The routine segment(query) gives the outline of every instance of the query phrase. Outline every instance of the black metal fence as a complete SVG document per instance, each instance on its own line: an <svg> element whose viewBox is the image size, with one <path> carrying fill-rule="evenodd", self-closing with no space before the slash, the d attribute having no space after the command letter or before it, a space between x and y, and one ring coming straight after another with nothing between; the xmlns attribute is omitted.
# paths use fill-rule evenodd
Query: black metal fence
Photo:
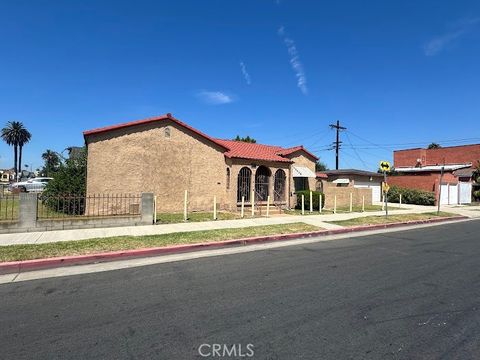
<svg viewBox="0 0 480 360"><path fill-rule="evenodd" d="M18 219L19 209L19 196L13 194L7 195L9 194L0 194L0 221L5 220L14 220Z"/></svg>
<svg viewBox="0 0 480 360"><path fill-rule="evenodd" d="M137 194L100 194L78 195L46 196L40 193L37 198L37 218L42 219L62 218L71 217L98 217L117 216L140 215L141 207L141 195Z"/></svg>

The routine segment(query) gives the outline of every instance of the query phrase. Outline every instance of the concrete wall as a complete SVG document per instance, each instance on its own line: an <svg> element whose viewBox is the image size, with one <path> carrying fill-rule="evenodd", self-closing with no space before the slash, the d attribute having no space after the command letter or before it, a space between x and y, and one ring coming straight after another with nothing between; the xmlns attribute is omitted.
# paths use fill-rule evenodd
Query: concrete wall
<svg viewBox="0 0 480 360"><path fill-rule="evenodd" d="M368 188L339 187L332 183L324 182L323 185L323 191L325 195L325 208L333 209L335 196L336 194L337 200L337 208L342 207L349 207L350 201L350 194L352 194L353 206L361 206L363 201L363 197L365 197L365 205L372 205L372 190Z"/></svg>
<svg viewBox="0 0 480 360"><path fill-rule="evenodd" d="M160 123L156 123L115 130L107 133L93 135L88 138L88 158L87 193L129 193L152 192L157 196L157 212L183 211L184 189L189 191L189 211L202 210L212 207L213 198L215 194L221 209L227 206L226 167L223 148L205 139L197 134L170 121L165 121ZM166 136L165 128L170 130L170 136Z"/></svg>

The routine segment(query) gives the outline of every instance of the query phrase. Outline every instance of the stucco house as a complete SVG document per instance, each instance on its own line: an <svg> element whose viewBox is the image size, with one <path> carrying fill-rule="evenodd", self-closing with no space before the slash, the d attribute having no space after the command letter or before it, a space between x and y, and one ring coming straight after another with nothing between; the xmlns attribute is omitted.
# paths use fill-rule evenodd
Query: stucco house
<svg viewBox="0 0 480 360"><path fill-rule="evenodd" d="M184 192L188 191L189 211L212 209L214 197L220 209L237 210L243 198L247 207L251 205L252 190L256 204L261 205L266 203L268 195L273 204L280 207L291 207L296 203L295 191L307 189L315 190L315 162L319 159L302 146L289 148L213 138L177 119L170 114L86 131L84 137L88 153L87 172L87 193L129 193L152 192L157 196L157 212L173 212L183 210Z"/></svg>
<svg viewBox="0 0 480 360"><path fill-rule="evenodd" d="M317 180L322 183L322 188L324 192L328 193L327 189L334 188L342 188L342 187L354 189L371 189L371 194L368 198L368 203L370 204L382 201L381 186L383 179L383 175L374 172L356 169L341 169L337 170L330 170L319 172L317 172Z"/></svg>

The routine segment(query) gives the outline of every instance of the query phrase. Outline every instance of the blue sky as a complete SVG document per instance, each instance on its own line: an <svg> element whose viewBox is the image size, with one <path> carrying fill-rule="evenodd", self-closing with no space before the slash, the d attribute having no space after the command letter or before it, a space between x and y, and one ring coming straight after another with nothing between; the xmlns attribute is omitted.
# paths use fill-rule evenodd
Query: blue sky
<svg viewBox="0 0 480 360"><path fill-rule="evenodd" d="M322 158L330 167L334 167L334 151L324 150L334 141L334 133L327 125L338 119L349 129L342 136L341 167L376 169L379 160L392 158L392 149L424 146L433 141L448 145L480 141L478 126L480 111L479 91L480 5L477 1L295 1L291 0L191 1L0 1L0 126L11 120L21 120L34 135L24 152L25 163L41 166L40 154L47 148L61 152L65 147L83 144L83 130L170 112L187 123L215 137L232 138L238 134L252 136L263 143L287 146L303 144ZM12 166L12 150L0 143L0 168Z"/></svg>

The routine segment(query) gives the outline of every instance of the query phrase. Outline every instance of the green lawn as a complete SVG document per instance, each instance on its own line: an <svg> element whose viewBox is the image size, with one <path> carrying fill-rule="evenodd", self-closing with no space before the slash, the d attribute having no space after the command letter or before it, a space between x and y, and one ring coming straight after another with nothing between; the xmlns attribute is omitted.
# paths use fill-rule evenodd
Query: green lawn
<svg viewBox="0 0 480 360"><path fill-rule="evenodd" d="M370 216L346 220L336 221L332 221L328 222L330 223L343 226L352 226L365 225L382 224L400 222L419 220L425 220L440 217L447 217L456 216L456 214L446 213L448 212L441 212L438 216L436 212L433 213L411 214L393 215L389 215L387 219L385 216Z"/></svg>
<svg viewBox="0 0 480 360"><path fill-rule="evenodd" d="M245 238L257 236L285 234L316 231L321 230L321 228L315 226L302 223L294 223L290 224L260 226L232 229L225 229L190 232L184 232L160 235L142 236L125 236L84 240L38 244L0 246L0 262L34 259L74 255L79 255L99 253L103 252L125 250L156 247L171 245L218 241Z"/></svg>

